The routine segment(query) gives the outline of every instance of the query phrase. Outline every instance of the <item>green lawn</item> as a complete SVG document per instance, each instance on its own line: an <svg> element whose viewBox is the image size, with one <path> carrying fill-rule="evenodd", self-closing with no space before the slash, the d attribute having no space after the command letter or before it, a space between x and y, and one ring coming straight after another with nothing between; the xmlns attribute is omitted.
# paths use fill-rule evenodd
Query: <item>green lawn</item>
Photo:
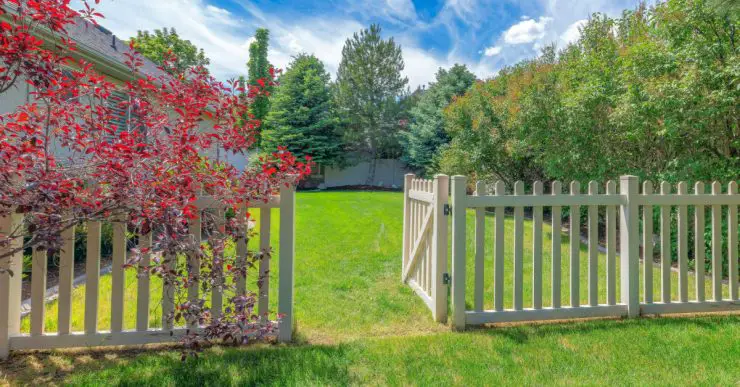
<svg viewBox="0 0 740 387"><path fill-rule="evenodd" d="M506 326L452 333L448 326L435 324L422 301L400 282L402 194L386 192L302 192L297 195L296 288L297 345L259 345L248 348L210 348L200 358L180 362L178 349L63 351L15 354L6 365L0 364L0 382L79 384L180 385L270 384L285 385L326 384L434 384L609 384L740 384L740 316L592 321L547 325ZM492 217L487 217L486 307L492 307ZM101 278L100 328L109 326L110 276ZM126 327L134 327L135 275L128 276ZM73 329L82 330L84 288L75 289ZM472 306L473 216L469 213L468 302ZM549 304L549 240L552 230L546 227L544 232L545 304ZM568 304L568 236L563 234L563 304ZM531 304L531 259L525 259L525 307ZM581 246L581 300L586 302L586 248ZM47 330L56 330L56 304L47 306ZM153 290L151 324L159 325L158 291ZM526 222L525 257L531 256L531 223ZM600 300L604 301L604 257L600 256ZM511 306L511 275L507 275L505 300ZM507 273L511 273L511 249L507 247ZM513 228L512 220L507 218L507 231ZM659 296L659 283L655 281L655 296ZM277 235L278 223L274 222L273 235ZM277 287L273 286L273 305Z"/></svg>

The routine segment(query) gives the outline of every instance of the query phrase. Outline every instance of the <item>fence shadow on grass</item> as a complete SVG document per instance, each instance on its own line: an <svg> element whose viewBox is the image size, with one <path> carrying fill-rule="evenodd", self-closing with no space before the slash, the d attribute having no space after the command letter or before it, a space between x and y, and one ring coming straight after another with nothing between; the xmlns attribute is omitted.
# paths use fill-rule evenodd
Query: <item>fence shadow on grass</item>
<svg viewBox="0 0 740 387"><path fill-rule="evenodd" d="M345 385L350 383L346 347L342 345L332 346L315 345L287 346L258 345L254 347L214 347L206 349L200 356L181 361L179 348L155 349L100 349L68 351L16 353L0 367L0 382L27 384L129 385L135 386L148 385L267 385L276 383L294 385L298 384Z"/></svg>
<svg viewBox="0 0 740 387"><path fill-rule="evenodd" d="M472 328L457 334L446 332L429 335L414 335L391 337L385 339L329 345L309 345L305 338L297 337L304 344L284 345L259 344L248 347L209 347L199 357L181 361L179 348L170 345L131 349L104 348L79 350L25 352L13 354L7 362L0 364L0 382L24 384L139 385L263 385L268 384L297 385L347 385L363 380L362 372L377 372L372 368L384 366L389 356L402 360L392 372L406 372L416 377L416 363L430 361L444 363L444 359L417 352L421 350L435 352L434 348L447 348L464 343L479 343L472 351L488 350L505 358L533 351L532 345L537 345L537 350L554 351L551 347L539 347L541 343L553 342L548 337L569 341L575 337L583 337L587 346L612 336L621 341L645 340L645 334L662 336L664 332L697 331L712 332L740 324L740 315L732 315L680 316L672 317L600 320L585 320L574 322L511 324L480 328ZM497 343L493 349L484 343ZM458 340L467 336L473 340ZM474 340L476 336L485 340ZM514 345L504 345L508 341Z"/></svg>
<svg viewBox="0 0 740 387"><path fill-rule="evenodd" d="M549 336L581 334L587 334L599 331L610 331L615 333L630 330L649 325L663 327L687 327L691 326L706 330L715 331L719 325L732 324L740 324L740 314L709 314L697 316L651 316L634 319L611 318L605 319L596 319L573 321L550 321L534 323L516 323L471 327L466 330L465 334L502 337L518 344L525 344L534 338Z"/></svg>

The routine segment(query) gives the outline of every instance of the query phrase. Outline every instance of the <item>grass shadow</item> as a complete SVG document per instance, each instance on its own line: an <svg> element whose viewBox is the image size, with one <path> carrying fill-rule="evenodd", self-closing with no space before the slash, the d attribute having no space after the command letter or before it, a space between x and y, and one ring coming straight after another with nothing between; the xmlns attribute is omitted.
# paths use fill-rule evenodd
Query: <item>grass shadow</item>
<svg viewBox="0 0 740 387"><path fill-rule="evenodd" d="M548 336L567 335L587 335L599 331L609 331L617 333L637 328L681 328L692 327L710 331L717 330L721 325L740 324L740 314L717 314L713 315L684 316L648 316L635 319L618 318L604 319L568 320L500 324L492 324L476 327L472 327L461 333L466 334L503 337L517 344L525 344L532 339Z"/></svg>

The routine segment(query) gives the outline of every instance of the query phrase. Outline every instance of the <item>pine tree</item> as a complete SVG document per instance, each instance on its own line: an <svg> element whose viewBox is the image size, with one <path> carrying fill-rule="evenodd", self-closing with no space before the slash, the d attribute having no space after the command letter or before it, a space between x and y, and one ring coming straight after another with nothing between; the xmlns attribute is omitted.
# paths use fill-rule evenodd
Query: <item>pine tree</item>
<svg viewBox="0 0 740 387"><path fill-rule="evenodd" d="M269 34L269 30L260 27L256 32L254 41L249 45L249 59L247 64L248 70L248 85L258 85L260 79L269 79L271 75L270 73L272 66L268 60ZM265 89L268 93L268 95L261 95L255 98L251 106L250 113L254 115L254 118L263 121L268 115L270 108L270 100L269 95L274 87L265 84Z"/></svg>
<svg viewBox="0 0 740 387"><path fill-rule="evenodd" d="M418 102L410 111L411 120L408 131L403 133L401 140L404 151L403 160L412 167L428 171L434 170L433 164L440 148L451 140L444 129L444 120L443 111L455 97L463 95L476 81L475 75L469 71L465 65L456 64L448 70L440 68L436 75L436 82L431 83L426 91L423 91Z"/></svg>
<svg viewBox="0 0 740 387"><path fill-rule="evenodd" d="M405 91L408 79L400 74L404 67L401 47L394 42L393 38L385 40L381 38L381 27L371 24L370 28L354 34L345 44L342 51L342 56L337 75L336 97L341 114L346 121L344 136L349 148L372 161L366 184L371 184L374 179L376 162L379 158L393 156L399 153L398 137L400 116L402 112L399 100Z"/></svg>
<svg viewBox="0 0 740 387"><path fill-rule="evenodd" d="M330 76L321 61L312 55L300 54L294 58L282 76L271 100L271 109L266 120L266 128L263 132L263 147L265 151L273 151L278 145L289 144L287 149L299 157L311 156L314 161L322 165L335 165L340 162L342 153L342 143L338 127L339 121L334 111L330 83Z"/></svg>

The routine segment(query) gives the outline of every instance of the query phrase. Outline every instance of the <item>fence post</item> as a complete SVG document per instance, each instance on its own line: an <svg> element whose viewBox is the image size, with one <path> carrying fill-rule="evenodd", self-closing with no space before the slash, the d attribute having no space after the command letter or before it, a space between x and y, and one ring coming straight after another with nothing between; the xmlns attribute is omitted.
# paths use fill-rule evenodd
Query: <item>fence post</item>
<svg viewBox="0 0 740 387"><path fill-rule="evenodd" d="M440 174L434 177L434 216L433 221L434 226L432 238L433 247L432 268L432 293L434 301L434 310L433 312L435 321L445 323L447 320L447 287L444 283L444 276L447 271L447 252L448 240L447 219L444 213L445 204L448 202L449 190L449 176Z"/></svg>
<svg viewBox="0 0 740 387"><path fill-rule="evenodd" d="M639 182L637 176L621 176L620 181L620 193L624 200L620 213L620 250L621 268L620 272L621 280L621 302L627 306L627 313L628 317L636 317L640 315L639 292L639 220L638 215L639 205L637 201Z"/></svg>
<svg viewBox="0 0 740 387"><path fill-rule="evenodd" d="M278 312L281 317L279 325L278 341L283 342L290 342L292 339L292 334L294 319L294 307L293 303L294 291L294 266L295 244L295 186L293 182L281 184L280 195L279 270Z"/></svg>
<svg viewBox="0 0 740 387"><path fill-rule="evenodd" d="M466 196L467 180L465 176L452 176L452 179L452 261L452 290L453 324L455 329L464 329L466 325L466 319L465 314L466 310L465 299L466 273Z"/></svg>
<svg viewBox="0 0 740 387"><path fill-rule="evenodd" d="M0 269L4 269L0 274L0 359L6 359L9 355L10 350L9 341L10 337L18 335L20 331L20 315L21 293L22 265L22 258L23 256L22 251L8 257L0 258ZM4 236L10 235L13 231L22 226L22 222L23 216L12 211L6 217L0 217L0 233ZM22 246L23 238L15 238L8 247L8 251ZM14 275L10 276L8 270L12 271Z"/></svg>
<svg viewBox="0 0 740 387"><path fill-rule="evenodd" d="M403 276L409 259L410 233L410 226L411 228L410 219L410 199L409 194L411 187L412 181L415 176L414 174L406 174L404 177L404 186L403 229L403 240L402 263L402 268L401 273L402 279L405 283Z"/></svg>

